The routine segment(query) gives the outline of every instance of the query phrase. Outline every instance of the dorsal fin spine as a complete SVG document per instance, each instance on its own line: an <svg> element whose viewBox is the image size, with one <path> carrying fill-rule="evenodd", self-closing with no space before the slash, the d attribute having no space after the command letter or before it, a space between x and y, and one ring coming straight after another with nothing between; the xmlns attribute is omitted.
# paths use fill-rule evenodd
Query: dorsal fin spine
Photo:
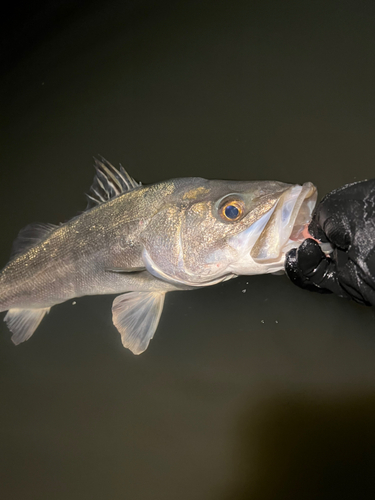
<svg viewBox="0 0 375 500"><path fill-rule="evenodd" d="M126 192L141 186L141 183L137 183L125 170L121 165L119 170L102 157L99 159L94 158L95 163L94 165L96 173L90 192L87 196L88 202L87 209L91 208L116 197Z"/></svg>

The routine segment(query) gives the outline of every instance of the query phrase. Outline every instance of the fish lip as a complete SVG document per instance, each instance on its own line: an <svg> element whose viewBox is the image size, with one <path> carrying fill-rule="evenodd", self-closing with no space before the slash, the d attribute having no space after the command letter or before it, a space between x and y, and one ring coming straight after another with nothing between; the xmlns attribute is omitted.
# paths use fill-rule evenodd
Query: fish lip
<svg viewBox="0 0 375 500"><path fill-rule="evenodd" d="M291 249L299 246L306 237L303 234L305 228L311 220L312 213L315 206L317 195L316 187L312 183L308 182L301 185L294 185L285 190L278 200L273 210L275 213L270 221L265 227L263 231L250 251L250 255L254 262L263 265L267 265L270 270L266 272L274 272L273 269L279 270L283 267L283 263L285 259L285 254Z"/></svg>
<svg viewBox="0 0 375 500"><path fill-rule="evenodd" d="M311 220L313 211L315 207L317 199L317 189L310 181L300 186L301 189L299 194L295 200L294 206L292 210L291 223L291 229L285 233L285 239L284 243L281 247L281 252L285 255L290 249L298 247L306 238L304 232Z"/></svg>

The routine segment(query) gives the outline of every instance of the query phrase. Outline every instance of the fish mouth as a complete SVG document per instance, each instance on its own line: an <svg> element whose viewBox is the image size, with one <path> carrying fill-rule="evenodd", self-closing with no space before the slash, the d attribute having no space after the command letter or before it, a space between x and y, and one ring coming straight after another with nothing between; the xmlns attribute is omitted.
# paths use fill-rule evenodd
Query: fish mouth
<svg viewBox="0 0 375 500"><path fill-rule="evenodd" d="M298 247L308 236L307 227L311 219L313 210L315 206L317 198L317 189L312 183L308 182L301 186L295 185L286 190L280 197L273 209L263 230L250 252L251 257L257 264L267 264L268 268L266 272L275 272L283 268L285 255L290 249Z"/></svg>

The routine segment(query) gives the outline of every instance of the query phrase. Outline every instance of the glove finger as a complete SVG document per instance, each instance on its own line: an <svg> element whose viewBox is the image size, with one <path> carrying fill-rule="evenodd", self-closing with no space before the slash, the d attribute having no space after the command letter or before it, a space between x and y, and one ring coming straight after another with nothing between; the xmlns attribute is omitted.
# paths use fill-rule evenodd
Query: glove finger
<svg viewBox="0 0 375 500"><path fill-rule="evenodd" d="M312 219L308 227L308 231L312 236L320 241L326 243L330 241L327 237L320 224L319 215L318 217L320 205L319 205L313 214Z"/></svg>
<svg viewBox="0 0 375 500"><path fill-rule="evenodd" d="M318 266L311 277L309 278L311 282L313 282L315 286L319 288L324 289L341 297L351 298L345 291L340 284L338 279L336 265L329 257L325 257Z"/></svg>
<svg viewBox="0 0 375 500"><path fill-rule="evenodd" d="M344 297L348 296L339 284L337 277L335 262L323 253L318 243L311 239L304 241L298 249L293 249L286 254L286 258L285 269L288 276L294 284L302 288L321 293L334 293Z"/></svg>
<svg viewBox="0 0 375 500"><path fill-rule="evenodd" d="M369 220L373 223L375 211L375 179L358 182L344 186L327 194L321 201L316 208L308 228L310 233L316 238L324 242L329 241L339 248L347 250L352 243L354 234L364 230L365 222Z"/></svg>
<svg viewBox="0 0 375 500"><path fill-rule="evenodd" d="M300 257L305 254L299 252L299 249L291 249L286 255L285 270L289 278L293 283L301 288L320 293L331 293L329 291L319 287L309 277L304 274L304 270L307 268L308 272L313 275L317 265L319 268L319 263L325 262L321 260L319 253L317 256L318 260L314 260L315 255L309 254L303 268L300 267ZM321 269L324 275L325 270Z"/></svg>
<svg viewBox="0 0 375 500"><path fill-rule="evenodd" d="M304 276L308 277L312 276L314 272L321 262L325 259L325 255L322 251L319 245L315 240L311 239L305 239L297 250L297 254L296 258L298 262L298 266Z"/></svg>
<svg viewBox="0 0 375 500"><path fill-rule="evenodd" d="M348 260L346 264L340 269L338 278L342 289L347 293L345 294L357 302L367 305L375 305L375 290L371 281L367 275L363 273L362 269L354 261Z"/></svg>

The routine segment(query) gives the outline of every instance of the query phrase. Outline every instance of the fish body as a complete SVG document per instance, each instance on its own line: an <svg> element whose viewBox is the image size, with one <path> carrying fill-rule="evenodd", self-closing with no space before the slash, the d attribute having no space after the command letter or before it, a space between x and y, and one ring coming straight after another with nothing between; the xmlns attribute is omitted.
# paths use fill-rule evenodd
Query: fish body
<svg viewBox="0 0 375 500"><path fill-rule="evenodd" d="M272 181L242 182L184 178L143 186L132 179L123 169L117 170L105 160L96 160L96 176L89 195L89 204L86 211L66 223L56 226L49 224L32 224L21 231L13 246L11 260L0 274L0 311L8 311L5 320L13 333L12 340L17 344L29 338L52 306L80 296L103 294L123 294L115 299L112 310L114 323L120 332L123 344L137 354L146 349L156 329L162 310L166 292L208 286L244 274L261 274L283 270L285 253L304 239L303 232L311 217L316 198L316 189L310 182L301 186Z"/></svg>

